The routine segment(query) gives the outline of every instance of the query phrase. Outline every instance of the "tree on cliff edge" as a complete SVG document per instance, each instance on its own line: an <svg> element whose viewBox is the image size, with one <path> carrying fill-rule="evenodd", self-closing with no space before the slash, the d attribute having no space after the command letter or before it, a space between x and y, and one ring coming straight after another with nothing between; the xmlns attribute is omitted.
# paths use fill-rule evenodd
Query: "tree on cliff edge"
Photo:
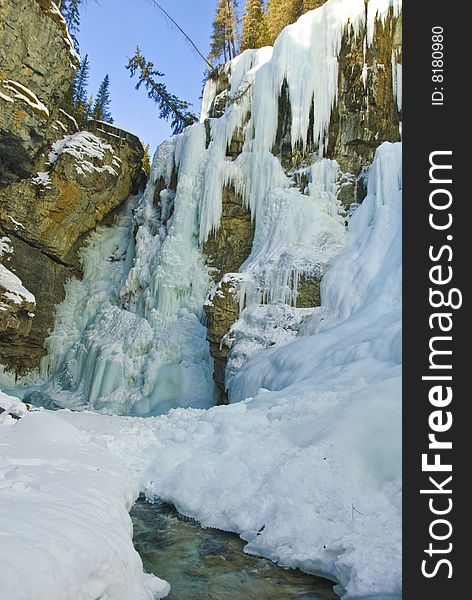
<svg viewBox="0 0 472 600"><path fill-rule="evenodd" d="M168 91L164 83L157 81L156 78L165 76L154 68L154 64L146 60L137 46L134 56L130 59L126 67L130 72L130 77L138 76L138 81L135 87L138 91L143 84L147 91L148 97L154 101L159 107L159 117L165 120L171 119L171 123L173 134L178 134L186 127L196 122L197 118L189 109L190 105L188 102L181 100L176 96Z"/></svg>
<svg viewBox="0 0 472 600"><path fill-rule="evenodd" d="M77 52L79 48L77 37L80 27L80 7L84 4L86 0L57 0L56 3L60 11L66 22L68 30L74 43L74 46Z"/></svg>
<svg viewBox="0 0 472 600"><path fill-rule="evenodd" d="M110 79L107 73L100 85L91 113L91 118L96 120L103 121L113 124L113 120L110 109L110 93L109 89L110 83Z"/></svg>
<svg viewBox="0 0 472 600"><path fill-rule="evenodd" d="M88 97L88 83L90 66L89 65L88 55L86 54L82 60L76 74L73 91L73 112L79 121L84 122L89 118L90 108Z"/></svg>
<svg viewBox="0 0 472 600"><path fill-rule="evenodd" d="M237 0L218 0L216 11L212 26L213 30L210 45L210 52L208 58L210 63L213 64L223 59L224 63L238 55L238 30L237 7Z"/></svg>
<svg viewBox="0 0 472 600"><path fill-rule="evenodd" d="M245 11L243 17L241 51L248 49L254 49L261 46L261 35L263 23L263 20L265 16L263 5L263 0L246 0Z"/></svg>

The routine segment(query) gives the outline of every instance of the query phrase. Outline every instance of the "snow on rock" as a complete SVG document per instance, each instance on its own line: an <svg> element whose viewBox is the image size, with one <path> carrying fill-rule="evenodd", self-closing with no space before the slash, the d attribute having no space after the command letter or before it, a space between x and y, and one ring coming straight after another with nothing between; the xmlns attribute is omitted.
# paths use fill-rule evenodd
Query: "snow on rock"
<svg viewBox="0 0 472 600"><path fill-rule="evenodd" d="M50 187L51 180L50 177L50 173L47 171L43 172L39 172L33 177L32 182L35 185L45 187Z"/></svg>
<svg viewBox="0 0 472 600"><path fill-rule="evenodd" d="M5 89L13 96L13 100L19 100L29 105L34 110L46 118L50 117L48 109L29 88L18 82L13 80L1 80L0 85ZM3 96L7 101L10 96Z"/></svg>
<svg viewBox="0 0 472 600"><path fill-rule="evenodd" d="M7 215L9 220L11 221L13 225L16 230L22 229L25 230L25 226L10 215Z"/></svg>
<svg viewBox="0 0 472 600"><path fill-rule="evenodd" d="M3 425L8 424L12 425L14 421L24 416L27 412L27 407L19 399L5 394L0 389L0 427Z"/></svg>
<svg viewBox="0 0 472 600"><path fill-rule="evenodd" d="M13 253L13 249L11 245L11 239L7 236L4 236L0 237L0 257Z"/></svg>
<svg viewBox="0 0 472 600"><path fill-rule="evenodd" d="M75 68L80 62L80 56L76 50L72 39L68 30L66 22L60 10L56 4L52 1L50 1L47 11L51 14L60 22L63 32L64 40L69 50L72 59L72 63Z"/></svg>
<svg viewBox="0 0 472 600"><path fill-rule="evenodd" d="M25 288L19 278L2 264L0 264L0 296L2 296L10 302L20 305L24 302L34 305L36 301L34 295ZM11 239L6 236L0 237L0 257L14 253L11 244ZM23 226L12 218L9 217L17 228ZM0 308L7 311L7 308L0 301Z"/></svg>
<svg viewBox="0 0 472 600"><path fill-rule="evenodd" d="M108 172L113 175L119 175L110 165L98 166L94 164L94 160L98 160L102 161L105 157L106 151L114 155L113 162L114 167L119 167L119 158L115 156L112 146L90 132L82 131L72 135L66 136L53 144L52 149L48 156L48 161L50 165L55 164L61 154L65 153L73 156L77 161L76 169L79 174L85 175L94 171L101 172ZM38 173L37 178L41 175L44 180L45 174Z"/></svg>
<svg viewBox="0 0 472 600"><path fill-rule="evenodd" d="M27 598L38 600L87 600L98 598L118 600L150 600L165 597L171 588L165 581L143 573L142 562L132 544L132 525L128 512L138 494L136 482L120 461L109 452L90 441L87 435L54 414L46 411L28 413L23 403L0 392L0 406L5 410L0 415L0 520L0 583L2 598L13 600ZM8 416L12 411L22 416L19 420Z"/></svg>
<svg viewBox="0 0 472 600"><path fill-rule="evenodd" d="M32 304L36 302L34 295L24 287L20 279L3 265L0 264L0 293L15 304L21 304L25 302Z"/></svg>

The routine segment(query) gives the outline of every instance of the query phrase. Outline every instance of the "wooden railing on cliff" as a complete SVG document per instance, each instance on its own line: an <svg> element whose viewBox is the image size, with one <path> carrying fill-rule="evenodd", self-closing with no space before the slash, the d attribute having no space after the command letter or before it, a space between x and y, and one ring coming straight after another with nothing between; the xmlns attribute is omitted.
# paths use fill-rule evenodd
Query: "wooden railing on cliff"
<svg viewBox="0 0 472 600"><path fill-rule="evenodd" d="M140 139L135 135L129 132L114 126L106 122L94 120L90 120L84 125L84 129L98 135L100 137L107 139L112 143L122 146L126 144L133 146L142 146Z"/></svg>

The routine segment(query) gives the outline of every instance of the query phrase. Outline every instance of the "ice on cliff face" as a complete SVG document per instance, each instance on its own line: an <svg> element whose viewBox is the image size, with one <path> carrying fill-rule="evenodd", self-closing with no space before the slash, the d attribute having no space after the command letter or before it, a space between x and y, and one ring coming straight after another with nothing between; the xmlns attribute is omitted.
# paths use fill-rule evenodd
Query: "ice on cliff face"
<svg viewBox="0 0 472 600"><path fill-rule="evenodd" d="M208 406L216 402L212 378L212 363L206 340L206 329L202 323L203 306L210 279L196 240L195 211L200 192L204 156L205 134L203 127L195 127L187 134L160 147L154 159L152 179L142 197L130 199L126 213L120 217L116 226L99 230L94 236L83 254L84 276L81 282L74 280L67 284L65 302L58 308L55 329L47 342L49 353L42 365L43 373L56 372L56 381L65 393L58 396L69 406L88 403L95 408L121 414L159 414L179 405ZM174 160L182 175L176 193L165 191L160 207L155 207L153 201L154 189L161 177L169 181ZM133 237L133 226L138 229Z"/></svg>
<svg viewBox="0 0 472 600"><path fill-rule="evenodd" d="M318 9L307 13L281 33L273 49L247 50L226 66L230 81L229 104L222 118L209 120L210 142L203 121L159 147L153 162L151 179L143 196L130 200L127 214L122 216L114 229L99 231L83 254L85 276L83 282L69 282L65 302L59 307L54 331L47 342L48 354L41 367L44 378L55 374L56 389L65 390L58 400L68 406L86 405L120 414L150 415L163 413L175 406L207 407L213 405L216 397L212 376L213 366L206 340L203 306L214 291L201 251L202 244L218 229L222 210L222 192L225 185L233 185L253 214L256 230L252 254L233 279L242 307L261 302L295 304L300 274L321 276L343 245L345 232L335 199L338 164L322 157L330 115L337 96L338 60L343 34L355 35L365 26L371 43L375 18L385 18L389 8L399 11L398 0L377 0L369 3L366 12L364 0L331 0ZM307 171L311 181L308 195L298 192L271 151L277 132L279 93L286 80L292 109L292 145L307 142L311 110L314 105L313 139L318 141L318 157ZM245 130L243 151L233 162L225 153L236 129ZM204 94L202 121L206 118L217 88L210 80ZM170 189L173 172L178 172L177 189ZM157 207L153 196L157 185L161 190Z"/></svg>

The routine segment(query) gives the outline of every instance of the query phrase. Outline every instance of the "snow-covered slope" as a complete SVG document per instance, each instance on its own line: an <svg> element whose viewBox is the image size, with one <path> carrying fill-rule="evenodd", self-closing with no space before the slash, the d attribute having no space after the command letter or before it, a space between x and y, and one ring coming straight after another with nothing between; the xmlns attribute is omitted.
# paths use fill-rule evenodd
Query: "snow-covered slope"
<svg viewBox="0 0 472 600"><path fill-rule="evenodd" d="M138 494L136 481L128 468L108 451L94 444L87 435L54 414L46 411L27 413L23 404L0 393L0 439L0 598L7 600L89 600L97 598L113 600L149 600L166 596L170 588L165 582L143 572L142 563L132 544L132 524L128 512ZM12 413L22 418L13 418L7 413Z"/></svg>

